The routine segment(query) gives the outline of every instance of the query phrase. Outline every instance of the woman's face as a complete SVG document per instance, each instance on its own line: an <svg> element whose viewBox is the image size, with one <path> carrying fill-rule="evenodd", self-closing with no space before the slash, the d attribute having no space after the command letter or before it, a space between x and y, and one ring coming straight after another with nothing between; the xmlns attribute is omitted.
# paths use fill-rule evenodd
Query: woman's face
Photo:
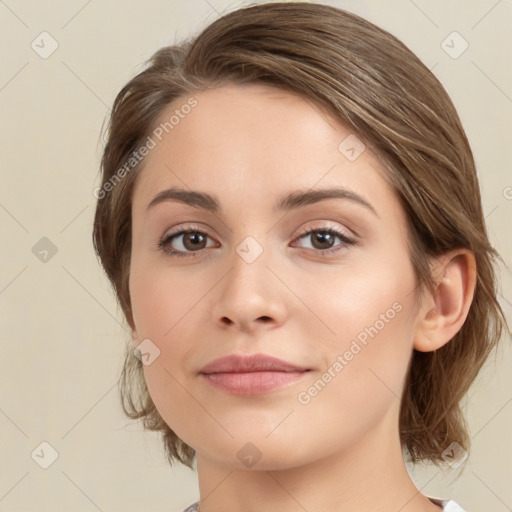
<svg viewBox="0 0 512 512"><path fill-rule="evenodd" d="M136 331L135 346L143 342L144 375L154 404L171 429L202 457L229 467L268 469L292 467L349 449L364 438L397 438L400 397L414 342L418 305L415 298L415 281L406 244L406 218L397 198L382 177L383 165L350 131L324 115L308 101L263 85L229 86L194 94L197 104L186 96L173 102L160 118L163 123L175 116L166 129L157 131L134 191L132 211L133 228L130 289ZM308 371L204 375L200 370L214 359L230 355L264 354L278 358ZM173 193L149 206L155 197L169 189L183 191L180 201ZM329 198L322 198L320 192L337 189ZM201 200L189 195L193 192L202 194ZM197 233L178 234L187 228Z"/></svg>

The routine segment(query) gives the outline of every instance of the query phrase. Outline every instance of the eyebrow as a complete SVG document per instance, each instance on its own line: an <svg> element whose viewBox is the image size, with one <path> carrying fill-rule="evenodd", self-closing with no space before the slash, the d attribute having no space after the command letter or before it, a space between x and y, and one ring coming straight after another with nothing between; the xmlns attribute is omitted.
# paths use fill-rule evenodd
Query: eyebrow
<svg viewBox="0 0 512 512"><path fill-rule="evenodd" d="M304 191L298 190L287 194L276 202L274 206L274 211L288 211L329 199L343 199L351 201L364 207L380 218L374 207L360 195L344 188L329 188L327 189L310 190ZM175 201L183 203L196 208L203 209L210 212L215 213L222 211L220 202L216 197L206 193L197 191L183 189L178 187L172 187L158 193L149 204L146 211L160 203L170 201Z"/></svg>

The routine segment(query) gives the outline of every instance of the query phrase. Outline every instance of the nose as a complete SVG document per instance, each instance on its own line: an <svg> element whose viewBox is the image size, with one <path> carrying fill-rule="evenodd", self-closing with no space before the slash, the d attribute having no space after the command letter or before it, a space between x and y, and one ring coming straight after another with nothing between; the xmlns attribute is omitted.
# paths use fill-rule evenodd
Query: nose
<svg viewBox="0 0 512 512"><path fill-rule="evenodd" d="M286 294L282 283L267 265L267 259L264 252L254 261L250 263L242 258L234 250L231 269L222 279L218 286L213 307L213 319L216 325L224 329L238 329L246 333L264 329L271 329L283 324L286 320L287 310L285 302Z"/></svg>

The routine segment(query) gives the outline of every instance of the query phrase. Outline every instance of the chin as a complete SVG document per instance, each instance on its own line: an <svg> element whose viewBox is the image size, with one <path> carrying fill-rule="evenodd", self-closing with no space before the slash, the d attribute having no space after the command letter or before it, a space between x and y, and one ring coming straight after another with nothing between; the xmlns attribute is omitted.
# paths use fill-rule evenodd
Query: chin
<svg viewBox="0 0 512 512"><path fill-rule="evenodd" d="M237 436L222 443L217 441L214 446L209 443L200 448L199 452L206 454L206 459L214 459L216 463L228 469L255 471L273 471L284 470L300 466L312 461L315 457L315 450L313 446L310 450L303 446L302 452L297 451L297 444L290 439L288 444L281 439L272 440L263 436L253 436L249 435L243 436Z"/></svg>

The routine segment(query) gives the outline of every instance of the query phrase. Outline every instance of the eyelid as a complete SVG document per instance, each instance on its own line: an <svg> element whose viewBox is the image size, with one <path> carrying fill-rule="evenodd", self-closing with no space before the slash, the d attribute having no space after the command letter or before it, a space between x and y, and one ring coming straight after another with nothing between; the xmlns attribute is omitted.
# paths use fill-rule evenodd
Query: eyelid
<svg viewBox="0 0 512 512"><path fill-rule="evenodd" d="M310 223L305 228L301 228L300 233L296 238L300 238L300 237L313 231L334 231L342 235L348 239L353 239L357 237L357 234L351 234L350 231L345 228L343 228L338 225L326 220L316 220L311 222L315 222L319 224L311 226Z"/></svg>
<svg viewBox="0 0 512 512"><path fill-rule="evenodd" d="M203 233L207 235L211 238L206 229L199 225L201 224L191 223L185 223L179 225L179 226L166 231L162 237L164 239L176 234L182 233L184 231L195 231Z"/></svg>

